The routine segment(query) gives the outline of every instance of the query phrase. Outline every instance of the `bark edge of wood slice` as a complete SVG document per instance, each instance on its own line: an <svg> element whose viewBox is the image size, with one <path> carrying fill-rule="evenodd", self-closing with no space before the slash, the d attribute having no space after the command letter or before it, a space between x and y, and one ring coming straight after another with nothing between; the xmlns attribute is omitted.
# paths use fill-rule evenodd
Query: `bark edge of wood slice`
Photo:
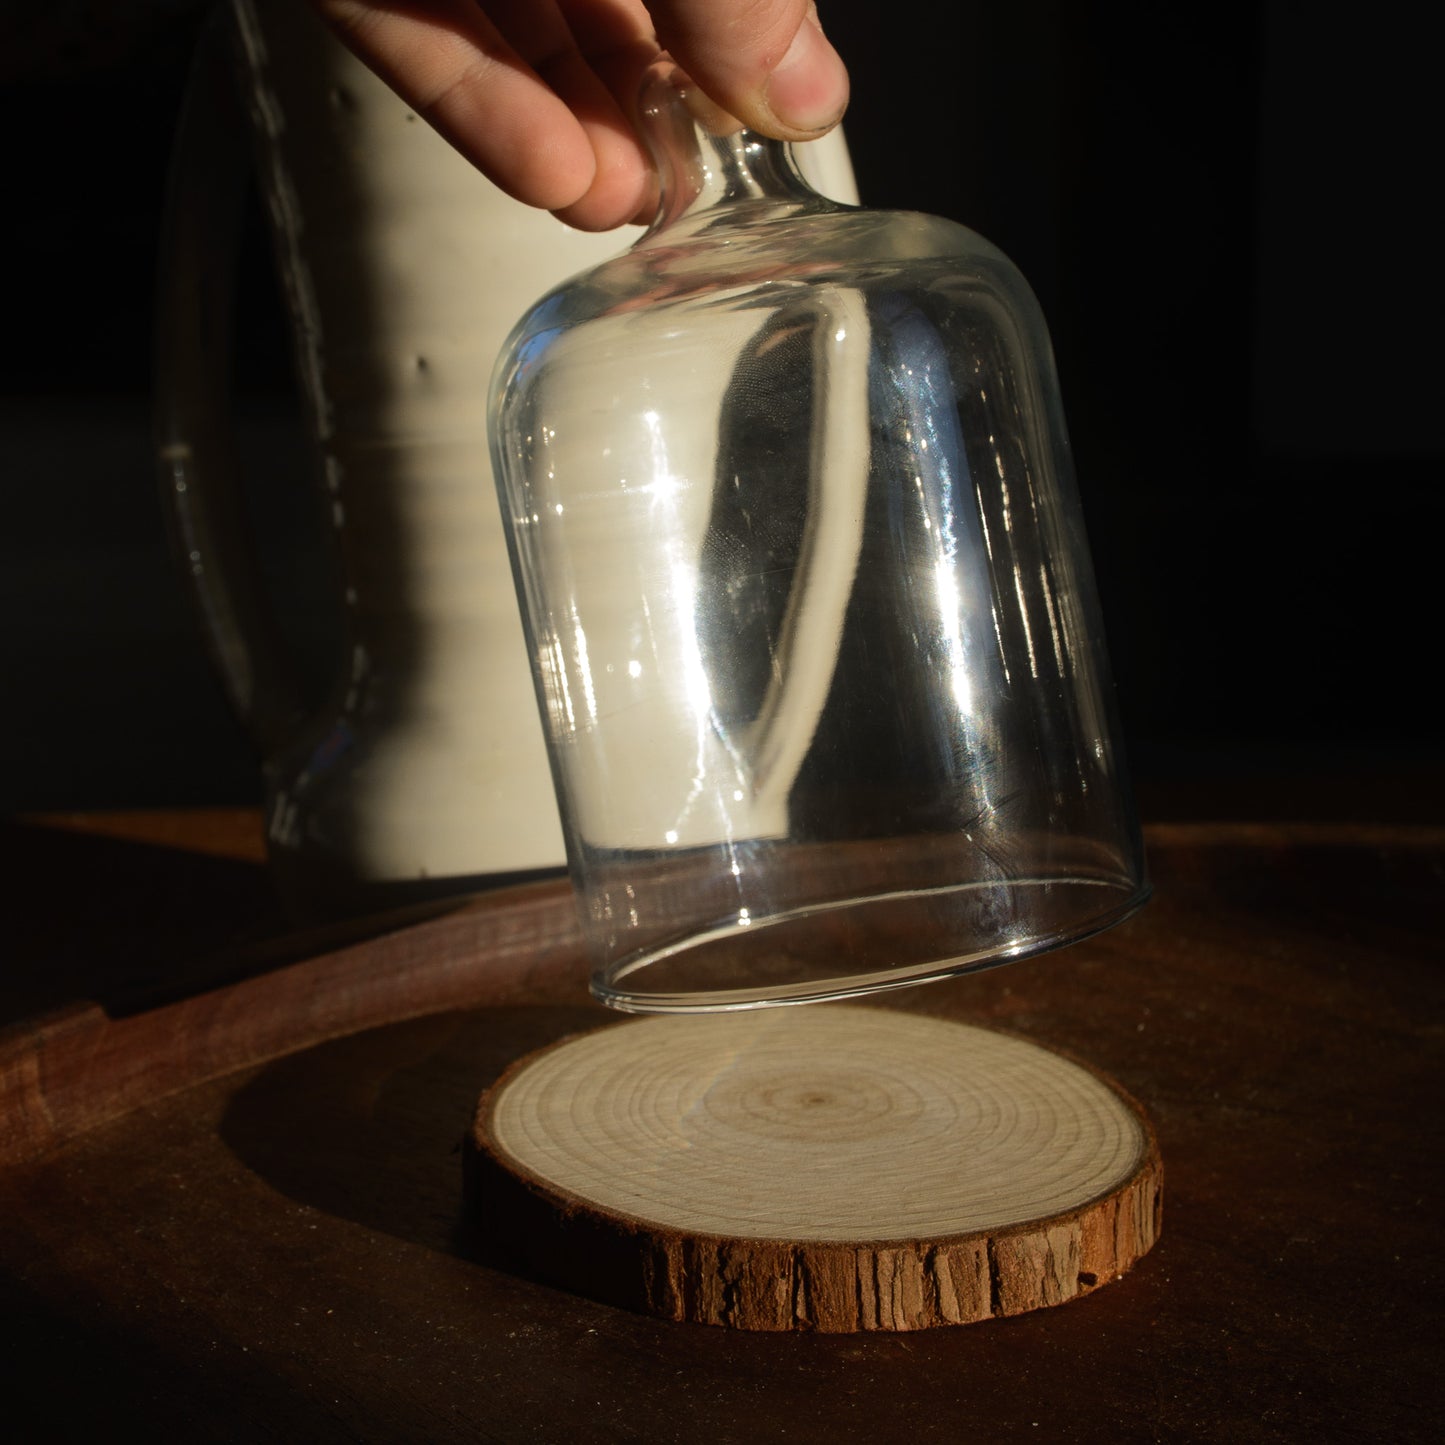
<svg viewBox="0 0 1445 1445"><path fill-rule="evenodd" d="M635 1020L577 1035L518 1060L481 1096L466 1152L466 1216L482 1251L574 1293L657 1317L755 1330L904 1331L1010 1316L1067 1302L1121 1277L1152 1247L1160 1231L1163 1165L1148 1117L1120 1087L1089 1067L1020 1037L954 1021L872 1007L816 1005L809 1008Z"/></svg>

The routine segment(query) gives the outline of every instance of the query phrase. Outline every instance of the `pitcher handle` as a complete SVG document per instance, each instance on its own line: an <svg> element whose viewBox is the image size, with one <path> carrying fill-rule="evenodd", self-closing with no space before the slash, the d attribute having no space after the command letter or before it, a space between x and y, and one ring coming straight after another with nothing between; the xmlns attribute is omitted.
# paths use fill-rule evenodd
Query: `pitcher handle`
<svg viewBox="0 0 1445 1445"><path fill-rule="evenodd" d="M813 334L813 415L807 509L814 523L808 527L781 631L781 661L754 724L750 751L758 800L785 800L810 745L836 670L843 628L861 551L870 466L869 376L870 324L864 295L853 288L819 287L810 300L817 313Z"/></svg>
<svg viewBox="0 0 1445 1445"><path fill-rule="evenodd" d="M238 95L224 5L206 25L196 53L171 154L160 248L154 366L154 426L163 508L190 600L202 623L206 644L232 706L262 757L274 756L294 734L304 712L303 696L263 591L243 503L230 396L232 322L242 215L251 175L249 131Z"/></svg>

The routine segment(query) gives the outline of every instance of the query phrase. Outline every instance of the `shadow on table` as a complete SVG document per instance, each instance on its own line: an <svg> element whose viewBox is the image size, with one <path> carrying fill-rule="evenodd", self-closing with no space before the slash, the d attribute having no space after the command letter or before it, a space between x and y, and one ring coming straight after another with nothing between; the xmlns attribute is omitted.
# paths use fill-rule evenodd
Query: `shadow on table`
<svg viewBox="0 0 1445 1445"><path fill-rule="evenodd" d="M230 1100L220 1128L221 1139L245 1165L287 1198L414 1244L510 1267L470 1226L461 1208L463 1142L481 1094L512 1062L531 1051L613 1019L599 1007L525 1006L446 1014L390 1025L331 1042L268 1065Z"/></svg>
<svg viewBox="0 0 1445 1445"><path fill-rule="evenodd" d="M0 869L5 877L7 960L0 982L0 1024L82 999L98 1002L111 1014L130 1012L177 992L196 992L219 981L209 962L234 944L284 932L284 921L264 865L154 844L57 829L19 821L0 821Z"/></svg>

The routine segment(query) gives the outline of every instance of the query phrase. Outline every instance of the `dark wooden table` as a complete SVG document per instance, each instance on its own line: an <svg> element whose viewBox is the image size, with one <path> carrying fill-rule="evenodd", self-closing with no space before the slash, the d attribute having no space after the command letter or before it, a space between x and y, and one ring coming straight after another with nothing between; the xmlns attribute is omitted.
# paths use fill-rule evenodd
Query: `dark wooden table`
<svg viewBox="0 0 1445 1445"><path fill-rule="evenodd" d="M288 936L268 901L253 815L211 813L13 823L3 838L10 900L9 1026L0 1041L0 1440L167 1438L186 1441L1426 1441L1442 1436L1442 914L1445 910L1445 830L1426 827L1165 825L1149 832L1156 900L1130 924L1060 954L881 998L877 1005L998 1024L1083 1056L1122 1082L1153 1114L1166 1165L1163 1239L1131 1276L1076 1303L1028 1316L912 1335L766 1337L655 1322L527 1281L479 1253L460 1220L460 1140L477 1093L519 1054L610 1016L589 1002L568 899L555 882L497 894L405 928L344 942Z"/></svg>

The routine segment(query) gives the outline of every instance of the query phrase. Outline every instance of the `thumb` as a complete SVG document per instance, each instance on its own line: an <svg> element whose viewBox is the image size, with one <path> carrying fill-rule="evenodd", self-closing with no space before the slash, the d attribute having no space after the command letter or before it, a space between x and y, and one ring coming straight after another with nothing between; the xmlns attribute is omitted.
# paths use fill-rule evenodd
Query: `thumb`
<svg viewBox="0 0 1445 1445"><path fill-rule="evenodd" d="M660 41L707 95L750 128L780 140L805 140L824 133L840 120L848 100L848 78L844 64L823 33L815 6L807 0L649 0L649 9Z"/></svg>

